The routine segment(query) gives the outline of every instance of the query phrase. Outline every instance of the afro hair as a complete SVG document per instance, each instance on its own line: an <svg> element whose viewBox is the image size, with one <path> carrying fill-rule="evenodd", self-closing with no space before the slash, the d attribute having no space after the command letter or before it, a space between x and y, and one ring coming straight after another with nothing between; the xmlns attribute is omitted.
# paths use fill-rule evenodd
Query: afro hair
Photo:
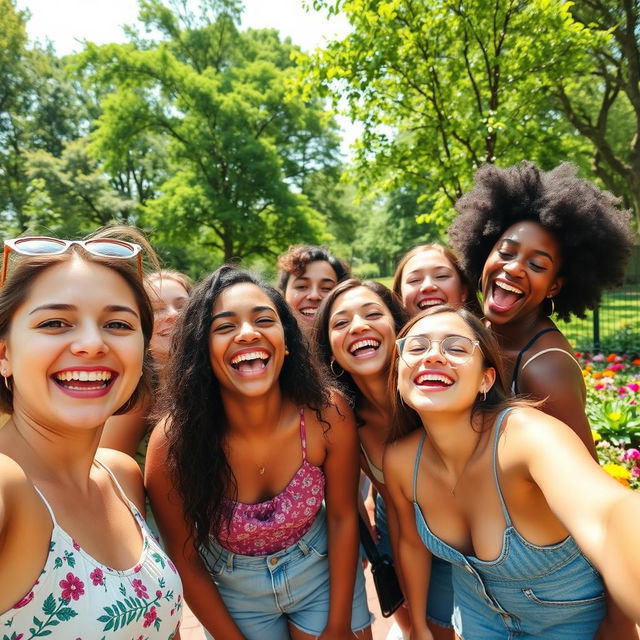
<svg viewBox="0 0 640 640"><path fill-rule="evenodd" d="M629 212L618 208L619 199L589 182L578 178L574 165L565 162L549 172L544 172L531 162L524 162L505 169L486 164L476 172L474 188L458 200L455 207L459 214L452 223L448 231L452 246L459 256L464 270L471 282L478 282L486 260L495 244L507 229L520 220L535 221L559 239L562 255L561 275L565 284L555 298L555 310L561 319L568 320L571 313L583 318L587 309L594 309L599 304L603 290L622 285L633 242Z"/></svg>

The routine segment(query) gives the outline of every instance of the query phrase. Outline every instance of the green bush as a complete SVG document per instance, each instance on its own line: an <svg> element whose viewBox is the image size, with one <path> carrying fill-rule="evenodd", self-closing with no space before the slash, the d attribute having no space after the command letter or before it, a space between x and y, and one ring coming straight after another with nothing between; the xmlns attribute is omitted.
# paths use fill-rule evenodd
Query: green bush
<svg viewBox="0 0 640 640"><path fill-rule="evenodd" d="M380 269L378 265L374 263L362 263L356 266L353 266L352 271L353 275L357 278L362 280L369 279L376 279L380 277Z"/></svg>

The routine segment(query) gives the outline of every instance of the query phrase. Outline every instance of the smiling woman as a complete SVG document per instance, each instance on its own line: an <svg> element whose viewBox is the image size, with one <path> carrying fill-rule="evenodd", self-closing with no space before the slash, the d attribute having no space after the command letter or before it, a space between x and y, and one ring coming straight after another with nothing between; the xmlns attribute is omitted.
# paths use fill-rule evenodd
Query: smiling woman
<svg viewBox="0 0 640 640"><path fill-rule="evenodd" d="M455 204L459 214L449 229L451 241L471 282L479 282L483 298L485 316L498 339L513 391L544 402L543 410L568 424L577 433L595 457L595 450L585 411L586 393L582 373L569 344L552 321L553 312L566 321L572 313L582 317L586 309L596 307L604 289L621 284L633 241L628 213L617 208L618 200L586 181L578 179L571 165L562 165L546 173L531 163L523 163L507 169L487 166L477 171L475 187Z"/></svg>
<svg viewBox="0 0 640 640"><path fill-rule="evenodd" d="M126 455L97 449L103 424L110 416L125 411L146 388L149 373L143 356L152 328L151 308L141 280L138 244L109 237L104 231L99 239L78 242L44 238L21 238L5 245L18 255L0 292L0 373L6 382L0 389L0 407L12 416L0 432L0 592L0 625L15 637L47 635L53 639L95 635L97 623L115 639L140 635L167 640L176 634L180 616L181 582L143 523L143 493L139 469ZM132 604L141 592L156 594L143 600L142 608Z"/></svg>
<svg viewBox="0 0 640 640"><path fill-rule="evenodd" d="M323 640L371 639L362 571L357 561L357 441L352 412L342 399L331 392L315 364L292 311L279 293L247 272L223 266L198 285L179 320L164 393L165 420L152 432L147 461L146 482L163 539L184 580L188 604L210 634L226 640L306 640L317 637Z"/></svg>

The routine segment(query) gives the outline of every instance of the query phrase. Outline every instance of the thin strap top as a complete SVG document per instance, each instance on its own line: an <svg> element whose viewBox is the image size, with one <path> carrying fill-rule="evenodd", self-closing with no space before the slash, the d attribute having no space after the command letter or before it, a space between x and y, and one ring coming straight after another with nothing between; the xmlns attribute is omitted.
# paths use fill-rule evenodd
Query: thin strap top
<svg viewBox="0 0 640 640"><path fill-rule="evenodd" d="M518 393L518 376L521 369L521 362L526 351L530 349L541 336L550 332L560 332L556 327L544 329L536 333L524 347L519 352L517 356L512 376L511 385L511 390L514 395Z"/></svg>
<svg viewBox="0 0 640 640"><path fill-rule="evenodd" d="M182 601L182 584L174 566L147 529L143 517L129 500L112 472L104 465L95 461L109 475L116 489L132 512L142 534L142 551L136 564L129 569L117 570L100 563L91 556L58 524L53 509L41 490L34 486L49 514L53 525L47 559L40 575L29 592L9 610L0 614L0 625L6 638L31 638L47 636L51 640L87 639L107 637L111 640L129 640L141 637L151 640L170 640L176 632L181 617Z"/></svg>
<svg viewBox="0 0 640 640"><path fill-rule="evenodd" d="M309 462L307 456L307 445L304 412L300 409L300 433L302 453L302 462L290 481L280 493L268 500L253 504L227 500L233 513L228 528L222 531L217 540L222 547L234 553L252 556L268 555L284 549L298 541L311 527L322 505L324 498L325 478L323 470Z"/></svg>
<svg viewBox="0 0 640 640"><path fill-rule="evenodd" d="M385 483L383 470L375 465L371 460L367 453L365 447L361 442L360 447L368 466L375 481L382 485L386 484Z"/></svg>

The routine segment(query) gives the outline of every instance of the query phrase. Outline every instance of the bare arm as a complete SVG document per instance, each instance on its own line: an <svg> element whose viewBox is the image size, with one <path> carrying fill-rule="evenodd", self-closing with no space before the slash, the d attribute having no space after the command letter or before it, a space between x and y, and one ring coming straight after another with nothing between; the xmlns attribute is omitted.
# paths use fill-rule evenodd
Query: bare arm
<svg viewBox="0 0 640 640"><path fill-rule="evenodd" d="M557 352L549 352L537 358L521 370L520 379L520 391L528 395L535 400L544 400L541 410L563 422L575 432L585 445L593 458L597 461L597 456L590 426L585 413L585 403L586 395L583 377L575 362L565 354Z"/></svg>
<svg viewBox="0 0 640 640"><path fill-rule="evenodd" d="M396 520L394 537L398 540L393 547L396 552L404 589L412 624L411 638L428 639L432 637L427 625L425 616L431 567L431 554L421 540L416 527L412 493L412 482L410 449L406 440L386 447L383 464L386 486L392 506L388 513L394 512L389 521L391 530L391 518Z"/></svg>
<svg viewBox="0 0 640 640"><path fill-rule="evenodd" d="M611 595L631 618L640 623L640 555L638 551L638 532L640 528L640 495L624 488L601 469L581 444L575 433L565 425L545 414L533 409L521 409L513 412L514 427L508 445L501 441L501 447L507 446L528 470L532 480L538 485L551 509L576 540L581 549L599 570Z"/></svg>
<svg viewBox="0 0 640 640"><path fill-rule="evenodd" d="M137 451L138 447L146 432L147 426L147 408L145 403L140 403L129 412L125 414L110 417L106 422L100 440L100 446L121 451L133 457L134 457Z"/></svg>
<svg viewBox="0 0 640 640"><path fill-rule="evenodd" d="M145 473L145 480L147 489L166 550L176 566L183 583L186 601L196 616L209 632L217 638L228 640L244 640L243 636L230 615L217 589L193 545L192 531L185 521L182 501L174 487L168 472L166 463L167 449L165 427L162 423L154 429L149 443Z"/></svg>
<svg viewBox="0 0 640 640"><path fill-rule="evenodd" d="M325 435L327 443L326 455L323 467L326 480L326 499L328 534L328 551L330 586L330 600L327 626L320 637L324 640L343 637L353 637L350 629L353 604L353 598L358 551L359 530L357 520L358 512L357 502L359 471L359 453L357 433L352 411L342 397L337 395L333 398L337 406L324 412L324 416L332 425Z"/></svg>

